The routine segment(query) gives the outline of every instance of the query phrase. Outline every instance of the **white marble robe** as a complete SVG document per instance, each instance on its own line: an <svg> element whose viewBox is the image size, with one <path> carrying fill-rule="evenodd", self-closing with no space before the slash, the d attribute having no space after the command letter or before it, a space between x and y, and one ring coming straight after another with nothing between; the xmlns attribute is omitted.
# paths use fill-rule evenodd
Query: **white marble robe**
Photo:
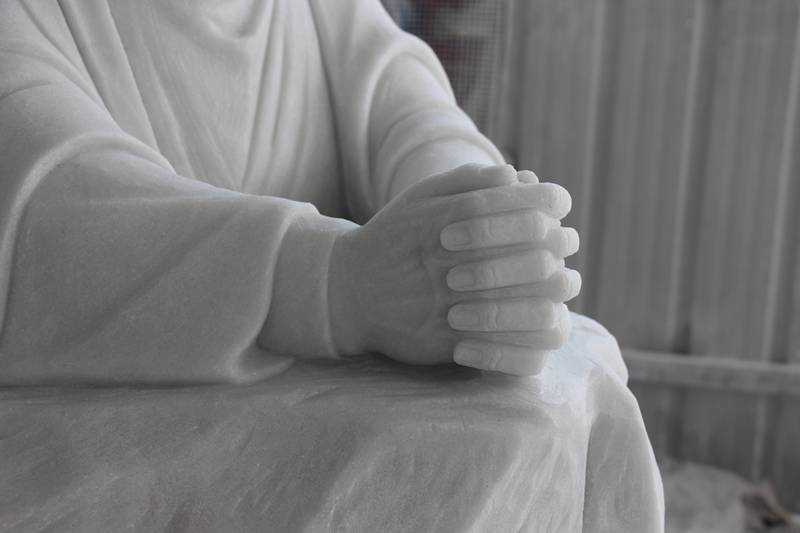
<svg viewBox="0 0 800 533"><path fill-rule="evenodd" d="M327 260L334 230L355 221L362 223L411 181L469 161L500 162L503 158L455 104L446 76L429 47L397 28L376 0L237 0L230 1L10 0L0 2L0 379L2 383L81 381L206 382L260 378L284 364L266 353L306 356L334 356L326 304Z"/></svg>
<svg viewBox="0 0 800 533"><path fill-rule="evenodd" d="M467 161L497 162L502 158L456 106L443 71L426 45L398 30L374 0L135 1L131 0L0 0L0 385L108 381L164 383L253 380L286 367L286 360L269 354L334 355L326 314L325 271L333 230L349 223L334 216L364 221L409 182ZM613 337L592 321L578 316L569 344L552 357L539 378L515 378L455 367L423 368L366 358L334 364L308 360L254 386L94 388L0 387L0 527L4 530L340 530L405 531L410 530L663 531L663 500L659 475L636 402L625 385L626 372Z"/></svg>

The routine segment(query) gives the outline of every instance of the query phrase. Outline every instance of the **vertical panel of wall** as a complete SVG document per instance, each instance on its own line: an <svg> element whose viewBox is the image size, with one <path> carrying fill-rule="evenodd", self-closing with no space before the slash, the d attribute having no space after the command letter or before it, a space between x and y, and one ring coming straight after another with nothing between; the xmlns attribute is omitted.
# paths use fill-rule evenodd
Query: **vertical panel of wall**
<svg viewBox="0 0 800 533"><path fill-rule="evenodd" d="M602 319L612 331L619 331L628 346L664 350L673 348L675 332L668 330L674 314L673 303L678 287L674 286L671 271L674 255L682 253L675 235L683 205L680 166L682 155L690 72L692 3L688 2L665 2L657 0L630 0L611 4L615 8L607 14L607 35L612 44L606 57L606 74L610 88L605 121L599 125L599 136L604 136L604 142L597 145L596 170L592 202L604 212L595 219L603 222L602 233L589 247L591 283L587 288L587 297L591 298L590 313Z"/></svg>
<svg viewBox="0 0 800 533"><path fill-rule="evenodd" d="M584 274L584 291L575 308L602 321L629 348L800 363L800 190L798 94L800 90L800 3L795 0L595 0L517 0L511 62L516 68L509 81L506 139L519 165L566 185L574 195L574 209L567 221L582 232L582 251L573 262ZM797 399L765 398L731 392L686 390L632 383L657 451L726 467L750 477L774 479L785 497L800 508L800 404Z"/></svg>
<svg viewBox="0 0 800 533"><path fill-rule="evenodd" d="M573 193L574 210L566 222L579 228L582 238L582 252L572 262L584 275L584 293L573 308L597 317L628 346L673 350L680 326L675 320L681 283L678 257L682 256L687 187L694 123L691 107L697 82L696 15L693 1L672 2L635 0L604 2L535 0L520 19L524 25L520 70L524 73L520 82L517 163L565 185ZM672 431L675 393L664 387L636 387L636 392L648 420L648 429L658 452L667 452Z"/></svg>
<svg viewBox="0 0 800 533"><path fill-rule="evenodd" d="M795 511L800 510L800 398L794 397L774 402L777 414L774 418L767 441L765 463L769 478L775 482L778 491L785 499L785 504ZM795 206L789 227L790 235L794 243L794 253L789 265L794 284L786 286L789 300L786 310L788 321L782 330L787 332L784 343L791 364L800 364L800 210ZM795 155L792 174L794 193L790 198L800 198L800 124L800 114L795 119L795 141L792 148Z"/></svg>
<svg viewBox="0 0 800 533"><path fill-rule="evenodd" d="M606 51L603 68L607 97L601 102L603 122L599 123L594 190L591 196L597 214L589 221L589 225L602 225L600 231L593 230L587 253L587 312L601 320L628 347L645 347L656 350L675 350L680 325L676 311L681 289L677 258L683 255L687 188L692 145L683 141L691 136L694 125L690 111L697 85L697 26L700 22L692 2L633 1L613 2L606 16ZM670 453L675 430L675 393L668 388L649 385L634 388L646 417L653 444L659 454Z"/></svg>
<svg viewBox="0 0 800 533"><path fill-rule="evenodd" d="M781 259L771 281L774 295L774 326L772 338L765 346L777 360L800 365L800 210L797 205L800 198L800 15L796 15L795 43L792 71L790 81L781 159L781 176L778 213L780 225L773 241L774 255L780 255ZM776 483L778 493L784 497L787 505L796 510L800 508L800 420L800 399L796 398L771 400L767 405L776 414L770 418L766 431L763 462L766 475Z"/></svg>
<svg viewBox="0 0 800 533"><path fill-rule="evenodd" d="M715 354L738 358L770 359L774 353L765 344L774 327L772 298L768 289L775 274L773 265L782 259L774 251L772 236L780 231L781 182L781 156L789 98L797 20L797 3L792 0L730 0L709 3L709 20L713 22L713 36L708 40L712 77L712 101L707 113L709 139L702 174L702 200L697 229L699 238L694 255L689 351L694 354ZM713 463L755 478L764 475L761 467L769 415L766 398L719 392L688 391L682 421L683 437L679 453L685 457Z"/></svg>

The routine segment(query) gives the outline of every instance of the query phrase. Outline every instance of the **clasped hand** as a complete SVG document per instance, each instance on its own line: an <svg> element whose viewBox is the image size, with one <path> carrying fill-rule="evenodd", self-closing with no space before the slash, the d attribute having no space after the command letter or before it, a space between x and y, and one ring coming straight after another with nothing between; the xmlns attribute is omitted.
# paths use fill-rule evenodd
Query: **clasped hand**
<svg viewBox="0 0 800 533"><path fill-rule="evenodd" d="M338 237L332 249L329 292L333 338L343 353L377 351L399 361L416 364L436 364L454 361L462 365L520 375L532 375L540 370L548 353L560 347L568 337L570 319L565 303L580 291L580 275L564 266L564 258L578 251L578 235L574 229L562 227L560 221L570 210L571 200L566 190L553 183L539 183L532 171L517 172L509 165L482 167L473 163L414 184L390 202L366 224Z"/></svg>

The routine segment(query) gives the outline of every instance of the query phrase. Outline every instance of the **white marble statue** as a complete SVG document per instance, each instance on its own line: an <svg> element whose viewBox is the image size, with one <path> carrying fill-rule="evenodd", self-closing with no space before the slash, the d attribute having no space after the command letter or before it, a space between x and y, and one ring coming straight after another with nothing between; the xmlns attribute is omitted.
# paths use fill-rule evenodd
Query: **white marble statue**
<svg viewBox="0 0 800 533"><path fill-rule="evenodd" d="M0 289L0 379L6 383L77 381L207 381L256 379L274 371L277 359L265 354L326 358L375 350L405 363L451 363L521 375L537 373L547 353L565 343L570 320L564 302L577 294L581 278L562 261L578 249L577 233L558 222L570 209L569 193L555 184L540 184L532 171L516 172L456 105L445 74L428 46L397 28L375 0L137 2L132 1L3 2L0 6Z"/></svg>
<svg viewBox="0 0 800 533"><path fill-rule="evenodd" d="M568 312L564 304L580 290L580 277L563 260L578 249L577 233L559 223L571 207L567 191L512 168L455 103L447 78L429 47L396 27L376 0L0 0L0 531L430 531L663 532L663 499L658 469L616 340L595 321Z"/></svg>

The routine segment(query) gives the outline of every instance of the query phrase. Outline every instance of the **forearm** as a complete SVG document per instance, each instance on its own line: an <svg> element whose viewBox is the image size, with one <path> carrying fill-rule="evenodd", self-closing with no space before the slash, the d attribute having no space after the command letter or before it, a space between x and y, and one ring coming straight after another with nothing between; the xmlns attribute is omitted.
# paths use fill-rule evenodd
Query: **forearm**
<svg viewBox="0 0 800 533"><path fill-rule="evenodd" d="M15 231L15 248L3 258L10 271L4 302L5 318L0 339L2 382L105 381L204 382L257 379L259 370L242 364L262 328L277 325L280 344L265 343L262 347L284 354L327 355L328 335L324 322L310 322L310 317L326 317L326 289L315 275L316 265L325 269L326 249L333 237L313 230L323 218L312 206L275 198L248 196L190 181L120 149L88 149L60 164L44 177L29 200ZM297 254L293 247L310 240L318 245L303 255L310 268L278 268L279 256ZM302 337L279 329L287 325L305 325ZM292 290L296 301L285 295Z"/></svg>
<svg viewBox="0 0 800 533"><path fill-rule="evenodd" d="M261 347L289 355L332 355L327 324L316 317L327 318L327 286L320 282L338 225L319 214L313 206L278 198L246 195L178 176L160 156L119 129L103 110L69 84L56 83L20 89L0 101L0 166L5 172L0 188L0 327L0 382L125 381L200 382L255 379L262 370L243 363L263 328L272 332Z"/></svg>
<svg viewBox="0 0 800 533"><path fill-rule="evenodd" d="M438 75L441 68L432 52L426 49L426 54L400 54L387 64L381 72L373 98L370 120L370 182L378 209L410 185L436 174L453 169L467 163L493 165L505 163L503 157L490 140L480 133L470 118L458 106L446 81Z"/></svg>
<svg viewBox="0 0 800 533"><path fill-rule="evenodd" d="M442 139L444 140L421 146L409 153L398 167L391 179L386 195L387 202L407 188L417 182L439 173L447 171L468 163L475 163L489 165L501 163L495 155L487 153L486 149L467 140L461 139Z"/></svg>
<svg viewBox="0 0 800 533"><path fill-rule="evenodd" d="M334 106L345 187L351 214L359 222L366 221L392 198L410 185L433 174L470 162L503 163L503 158L490 141L480 134L468 116L458 108L446 75L432 50L419 39L399 29L376 0L344 0L334 3L321 0L311 0Z"/></svg>

